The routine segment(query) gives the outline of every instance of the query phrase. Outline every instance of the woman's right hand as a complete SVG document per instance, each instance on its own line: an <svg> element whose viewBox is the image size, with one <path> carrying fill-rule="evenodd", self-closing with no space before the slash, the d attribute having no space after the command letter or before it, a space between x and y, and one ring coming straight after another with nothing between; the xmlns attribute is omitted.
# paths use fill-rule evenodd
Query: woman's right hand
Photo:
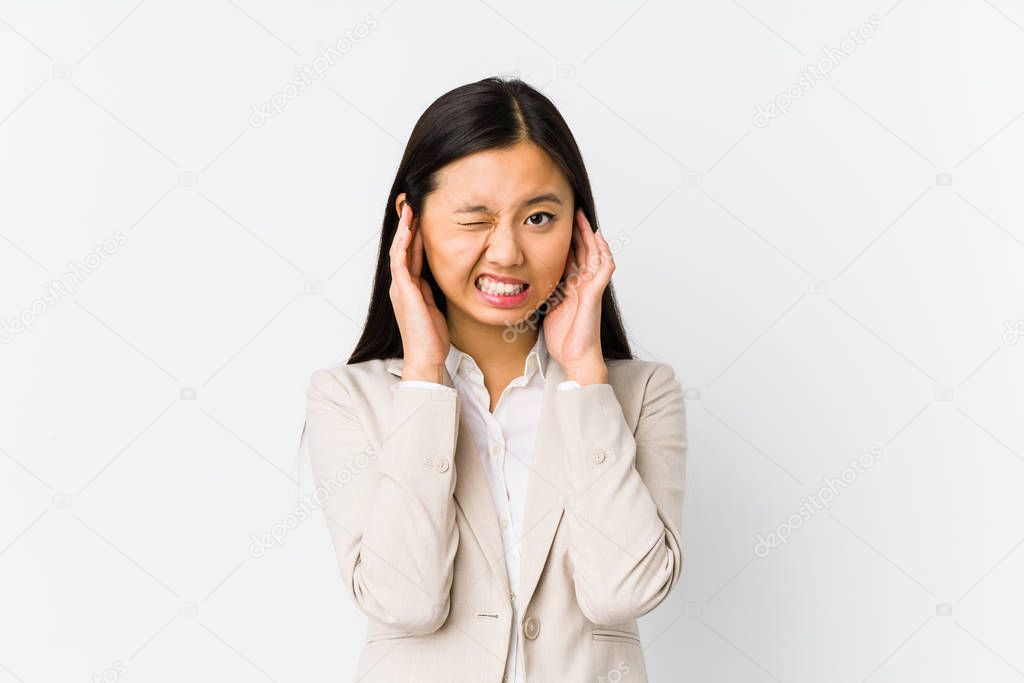
<svg viewBox="0 0 1024 683"><path fill-rule="evenodd" d="M421 229L414 229L412 207L406 202L402 207L399 223L390 250L391 285L389 293L401 335L404 353L403 380L421 380L442 383L444 363L450 348L450 339L446 319L437 307L429 284L420 275L424 258L424 249Z"/></svg>

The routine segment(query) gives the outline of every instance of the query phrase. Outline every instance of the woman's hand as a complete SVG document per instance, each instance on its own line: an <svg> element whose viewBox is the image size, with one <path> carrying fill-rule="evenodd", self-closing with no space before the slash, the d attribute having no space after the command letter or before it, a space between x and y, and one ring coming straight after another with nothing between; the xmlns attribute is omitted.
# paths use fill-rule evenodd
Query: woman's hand
<svg viewBox="0 0 1024 683"><path fill-rule="evenodd" d="M403 342L404 358L402 380L421 380L442 383L444 362L449 351L450 338L446 320L436 305L429 284L420 275L424 258L424 250L421 230L413 228L412 207L407 202L402 205L400 221L390 249L391 284L389 292Z"/></svg>
<svg viewBox="0 0 1024 683"><path fill-rule="evenodd" d="M544 334L548 351L566 371L566 380L576 380L582 385L607 383L607 370L602 353L600 337L600 325L602 296L615 267L610 248L600 233L595 234L581 209L577 209L573 227L572 241L564 273L565 280L561 293L562 299L544 318Z"/></svg>

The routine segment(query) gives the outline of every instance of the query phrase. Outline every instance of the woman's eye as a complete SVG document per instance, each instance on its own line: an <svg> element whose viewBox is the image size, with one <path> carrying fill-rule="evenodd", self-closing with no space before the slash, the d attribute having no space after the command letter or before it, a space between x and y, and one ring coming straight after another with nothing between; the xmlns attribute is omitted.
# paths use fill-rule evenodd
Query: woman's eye
<svg viewBox="0 0 1024 683"><path fill-rule="evenodd" d="M550 222L556 217L548 212L539 212L530 216L527 220L528 224L529 224L535 227L540 227ZM538 223L530 222L532 219L541 216L547 217L548 220L542 223Z"/></svg>
<svg viewBox="0 0 1024 683"><path fill-rule="evenodd" d="M527 225L534 227L542 227L546 225L556 218L556 216L549 212L538 212L527 217ZM465 227L482 226L489 226L493 223L486 221L477 221L479 222L460 223L458 224ZM541 222L534 222L535 218L541 218Z"/></svg>

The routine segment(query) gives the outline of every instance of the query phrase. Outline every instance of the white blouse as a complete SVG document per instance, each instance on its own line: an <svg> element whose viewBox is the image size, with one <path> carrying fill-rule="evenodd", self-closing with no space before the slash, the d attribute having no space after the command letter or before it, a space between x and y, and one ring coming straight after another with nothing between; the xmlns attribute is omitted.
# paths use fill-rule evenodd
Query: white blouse
<svg viewBox="0 0 1024 683"><path fill-rule="evenodd" d="M509 683L523 683L525 669L519 644L521 639L521 608L516 593L519 583L523 516L549 357L541 327L536 342L526 358L523 375L512 380L499 397L494 413L490 412L490 399L481 371L473 358L451 344L445 363L456 389L428 381L406 380L399 382L399 387L408 389L423 388L435 390L441 387L458 393L458 399L462 406L462 416L472 436L489 482L496 515L502 532L505 563L511 589L514 628L506 661L505 680ZM581 387L576 381L568 380L560 383L557 389L563 391Z"/></svg>

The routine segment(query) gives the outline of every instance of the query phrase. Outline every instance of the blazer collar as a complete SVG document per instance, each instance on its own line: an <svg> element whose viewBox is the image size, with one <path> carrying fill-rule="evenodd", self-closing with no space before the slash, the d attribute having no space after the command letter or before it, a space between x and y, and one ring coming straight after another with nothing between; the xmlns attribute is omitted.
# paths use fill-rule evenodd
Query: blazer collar
<svg viewBox="0 0 1024 683"><path fill-rule="evenodd" d="M550 361L550 356L546 346L543 328L542 326L538 328L538 337L527 357L524 364L524 375L529 376L532 367L536 367L540 373L542 379L546 380L548 368ZM450 343L449 351L444 364L450 379L454 379L457 375L461 365L465 359L473 358L457 347L454 343ZM387 369L391 374L401 377L404 362L404 358L397 358L388 360Z"/></svg>

